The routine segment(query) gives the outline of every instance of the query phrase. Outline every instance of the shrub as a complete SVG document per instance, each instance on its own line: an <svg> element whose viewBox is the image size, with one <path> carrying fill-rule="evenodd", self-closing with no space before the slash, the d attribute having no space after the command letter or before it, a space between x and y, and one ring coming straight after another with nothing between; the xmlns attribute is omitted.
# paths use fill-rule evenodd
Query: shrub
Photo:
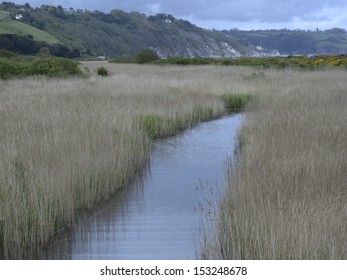
<svg viewBox="0 0 347 280"><path fill-rule="evenodd" d="M150 49L145 49L147 50L143 50L137 53L136 57L136 61L138 64L142 64L154 61L160 59L156 52L155 51Z"/></svg>
<svg viewBox="0 0 347 280"><path fill-rule="evenodd" d="M108 71L107 69L103 67L99 67L98 69L97 67L97 74L100 76L108 76Z"/></svg>
<svg viewBox="0 0 347 280"><path fill-rule="evenodd" d="M44 58L24 57L25 59L14 62L10 60L0 60L0 79L8 79L17 76L21 76L42 75L50 77L60 77L79 76L83 77L84 75L77 65L77 63L71 60L59 58Z"/></svg>
<svg viewBox="0 0 347 280"><path fill-rule="evenodd" d="M124 57L114 58L109 61L111 63L136 63L136 57L130 56L132 57Z"/></svg>
<svg viewBox="0 0 347 280"><path fill-rule="evenodd" d="M39 51L37 55L41 57L47 57L51 56L51 53L48 47L42 47Z"/></svg>
<svg viewBox="0 0 347 280"><path fill-rule="evenodd" d="M17 56L17 54L11 52L6 50L0 50L0 57L8 58L9 59L13 58Z"/></svg>
<svg viewBox="0 0 347 280"><path fill-rule="evenodd" d="M0 78L3 79L7 79L11 78L20 74L21 70L20 67L21 69L20 65L14 63L9 61L4 60L0 60Z"/></svg>
<svg viewBox="0 0 347 280"><path fill-rule="evenodd" d="M34 61L27 66L26 73L28 75L42 75L50 77L58 77L79 76L83 76L82 72L79 68L76 62L67 59L57 58L41 58Z"/></svg>
<svg viewBox="0 0 347 280"><path fill-rule="evenodd" d="M209 58L198 57L194 58L180 57L169 57L169 58L161 60L156 62L156 64L160 64L181 65L207 65L211 64L212 65L217 65L222 63L218 60Z"/></svg>

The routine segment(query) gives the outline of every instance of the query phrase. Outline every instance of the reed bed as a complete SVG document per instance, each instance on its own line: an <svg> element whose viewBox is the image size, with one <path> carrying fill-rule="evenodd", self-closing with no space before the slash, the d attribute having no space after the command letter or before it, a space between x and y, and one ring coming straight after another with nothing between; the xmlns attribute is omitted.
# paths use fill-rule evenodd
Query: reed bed
<svg viewBox="0 0 347 280"><path fill-rule="evenodd" d="M338 259L347 259L347 104L346 71L320 71L304 72L282 71L277 72L265 71L265 78L257 83L256 102L251 103L246 111L246 120L239 134L239 155L228 163L228 185L226 194L218 215L218 222L214 226L213 234L208 237L201 257L208 259Z"/></svg>
<svg viewBox="0 0 347 280"><path fill-rule="evenodd" d="M20 259L35 258L39 256L42 248L55 240L57 233L67 226L73 224L75 218L83 209L91 207L101 200L106 199L128 183L146 165L151 149L150 137L170 135L176 130L189 127L205 119L217 117L224 113L224 106L220 96L233 91L240 92L247 90L242 78L250 73L249 69L225 69L213 67L195 68L167 67L86 63L80 66L92 76L88 79L60 79L30 78L14 80L0 81L0 259ZM105 66L112 75L102 78L97 76L94 71L101 65ZM154 136L147 132L154 130Z"/></svg>
<svg viewBox="0 0 347 280"><path fill-rule="evenodd" d="M221 116L225 111L224 103L229 93L245 94L255 96L247 110L245 126L240 134L241 154L238 163L230 163L229 174L230 183L214 235L204 249L204 257L212 259L272 259L346 258L346 148L346 109L345 72L341 70L309 72L255 70L251 68L211 66L185 67L83 63L80 67L90 75L89 79L58 79L30 78L0 82L0 259L36 258L43 247L53 241L59 231L73 222L79 212L114 194L131 180L145 167L151 152L151 138L167 136L204 120ZM103 78L97 76L96 69L103 65L111 75Z"/></svg>

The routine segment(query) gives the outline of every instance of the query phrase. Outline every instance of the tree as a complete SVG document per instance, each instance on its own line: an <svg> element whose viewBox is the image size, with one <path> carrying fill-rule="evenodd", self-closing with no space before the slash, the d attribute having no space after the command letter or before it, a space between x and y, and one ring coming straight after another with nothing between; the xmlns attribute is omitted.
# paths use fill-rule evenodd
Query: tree
<svg viewBox="0 0 347 280"><path fill-rule="evenodd" d="M136 62L139 64L141 64L153 61L160 59L158 55L154 50L150 49L146 49L137 53L136 58Z"/></svg>
<svg viewBox="0 0 347 280"><path fill-rule="evenodd" d="M38 55L38 56L45 57L49 57L51 55L50 51L48 47L43 47L39 50Z"/></svg>

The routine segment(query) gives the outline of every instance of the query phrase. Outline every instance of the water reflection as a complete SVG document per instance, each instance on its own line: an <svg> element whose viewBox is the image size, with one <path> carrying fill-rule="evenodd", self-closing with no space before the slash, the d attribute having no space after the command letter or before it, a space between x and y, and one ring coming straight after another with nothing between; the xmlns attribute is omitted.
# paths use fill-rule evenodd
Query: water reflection
<svg viewBox="0 0 347 280"><path fill-rule="evenodd" d="M228 156L232 156L237 130L242 119L242 115L235 115L203 124L178 136L155 142L148 170L142 177L127 187L119 191L115 197L104 204L92 210L88 217L78 224L69 235L64 237L61 241L51 246L45 255L44 259L122 259L126 260L137 259L141 260L150 259L196 259L199 255L199 242L202 224L201 209L209 208L208 196L213 192L213 198L218 202L224 187L225 169L225 163Z"/></svg>

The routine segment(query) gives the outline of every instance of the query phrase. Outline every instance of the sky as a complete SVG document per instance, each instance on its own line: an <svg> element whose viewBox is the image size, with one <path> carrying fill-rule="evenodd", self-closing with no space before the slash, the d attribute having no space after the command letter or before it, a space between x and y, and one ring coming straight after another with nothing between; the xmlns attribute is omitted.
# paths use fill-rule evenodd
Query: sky
<svg viewBox="0 0 347 280"><path fill-rule="evenodd" d="M226 30L237 28L243 30L274 29L280 29L284 28L291 29L313 30L317 29L324 30L336 27L347 29L347 0L341 0L235 0L128 0L53 0L55 1L47 0L8 0L17 4L29 3L33 7L38 7L44 4L56 6L60 5L65 8L96 10L102 11L106 13L114 9L119 9L129 12L134 11L151 15L159 13L171 14L176 18L185 19L198 26L209 29Z"/></svg>

